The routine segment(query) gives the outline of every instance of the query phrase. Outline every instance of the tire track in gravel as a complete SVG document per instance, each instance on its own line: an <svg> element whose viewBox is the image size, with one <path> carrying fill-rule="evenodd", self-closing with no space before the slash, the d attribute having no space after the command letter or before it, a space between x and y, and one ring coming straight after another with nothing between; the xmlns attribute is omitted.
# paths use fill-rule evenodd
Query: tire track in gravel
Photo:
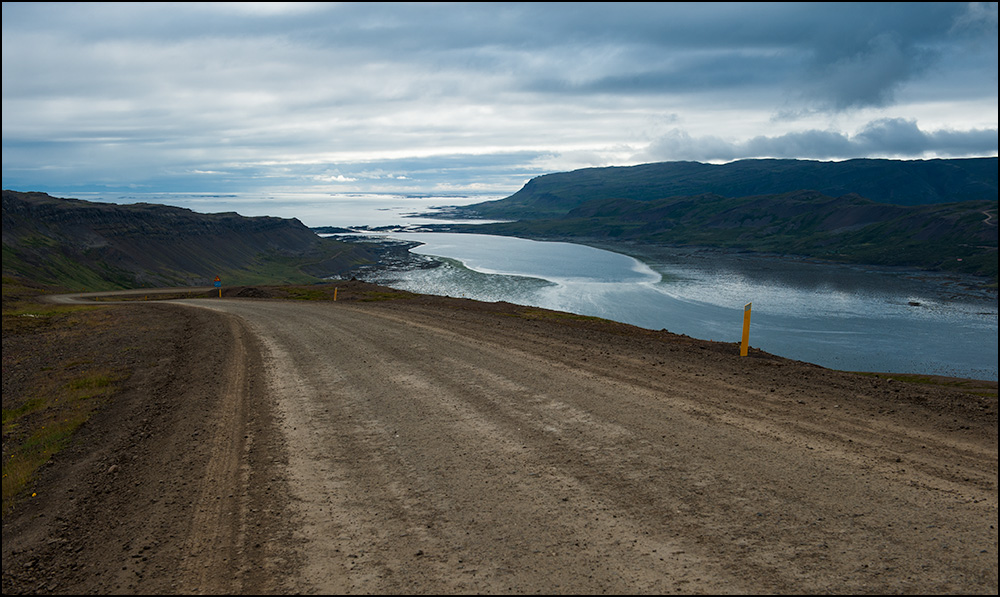
<svg viewBox="0 0 1000 597"><path fill-rule="evenodd" d="M226 321L228 350L224 352L226 358L216 372L219 402L212 416L213 431L207 438L207 451L210 456L199 484L199 491L195 501L197 506L192 514L181 564L186 585L179 588L184 592L208 594L241 592L240 580L242 575L232 574L233 568L244 567L245 524L248 505L243 498L248 493L245 463L250 439L248 421L250 413L248 395L250 367L246 333L237 317L227 317Z"/></svg>
<svg viewBox="0 0 1000 597"><path fill-rule="evenodd" d="M710 557L690 557L688 549L670 539L646 539L649 532L605 502L615 490L588 488L587 478L608 482L595 466L621 468L616 455L631 450L628 430L595 418L564 399L583 394L613 400L601 384L502 347L462 339L460 334L420 327L346 308L330 310L328 305L256 304L238 308L265 341L272 392L284 415L302 535L308 546L301 590L329 592L484 591L533 592L544 586L563 592L674 591L696 581L702 587L733 590L734 583ZM560 470L573 461L582 472Z"/></svg>
<svg viewBox="0 0 1000 597"><path fill-rule="evenodd" d="M652 347L616 345L609 352L550 326L395 305L224 300L191 302L242 317L262 342L269 393L282 414L293 506L288 515L297 535L300 569L290 576L294 591L334 593L491 592L882 592L996 585L994 532L977 522L996 522L995 448L976 443L957 478L928 465L908 474L887 455L918 452L928 430L884 423L884 446L868 413L822 412L808 423L790 412L788 395L807 405L831 399L828 388L812 377L817 368L789 365L801 379L763 380L779 387L776 393L740 374L747 362ZM961 454L962 438L938 434L931 463ZM931 578L929 566L942 566L944 556L950 575ZM966 544L969 553L944 555L956 543ZM976 478L988 480L993 470L993 486L976 490ZM648 356L661 364L653 376Z"/></svg>

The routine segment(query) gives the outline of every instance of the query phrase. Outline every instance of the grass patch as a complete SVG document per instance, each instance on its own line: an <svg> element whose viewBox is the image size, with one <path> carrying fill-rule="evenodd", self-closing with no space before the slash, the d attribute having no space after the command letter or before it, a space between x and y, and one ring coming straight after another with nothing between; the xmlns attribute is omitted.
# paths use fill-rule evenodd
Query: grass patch
<svg viewBox="0 0 1000 597"><path fill-rule="evenodd" d="M328 271L336 271L346 264L359 264L368 262L350 258L344 244L325 239L314 247L309 255L285 255L275 252L259 254L250 264L238 269L226 269L219 274L226 286L287 285L315 284L324 280L318 273ZM323 266L324 263L339 263L340 265ZM318 300L328 300L322 297Z"/></svg>
<svg viewBox="0 0 1000 597"><path fill-rule="evenodd" d="M213 289L209 291L200 290L196 291L187 291L179 290L175 292L154 292L144 291L140 289L131 294L127 294L108 296L100 296L92 299L94 303L135 302L164 301L183 299L202 298L213 298L218 296L218 290Z"/></svg>
<svg viewBox="0 0 1000 597"><path fill-rule="evenodd" d="M45 401L39 398L32 398L27 400L16 408L10 409L3 408L2 413L2 418L3 432L5 435L11 433L16 429L18 421L22 418L44 409L45 405Z"/></svg>
<svg viewBox="0 0 1000 597"><path fill-rule="evenodd" d="M106 399L115 393L125 377L106 370L77 370L72 364L61 371L50 371L46 380L36 385L37 394L15 407L3 409L4 457L2 469L2 510L4 515L12 509L16 499L31 483L38 469L47 463L54 455L67 446L77 429L88 420Z"/></svg>
<svg viewBox="0 0 1000 597"><path fill-rule="evenodd" d="M65 320L71 315L97 309L97 307L82 305L55 305L38 304L8 309L4 309L2 321L3 333L21 333L48 327Z"/></svg>
<svg viewBox="0 0 1000 597"><path fill-rule="evenodd" d="M51 305L38 303L33 305L21 305L9 309L4 308L2 315L2 328L4 334L19 334L40 331L49 328L59 328L78 325L81 321L73 316L96 310L99 307L83 305Z"/></svg>
<svg viewBox="0 0 1000 597"><path fill-rule="evenodd" d="M340 285L327 283L309 286L286 286L278 289L286 298L296 300L319 300L330 301L334 300L368 302L407 299L414 297L412 293L367 285L361 285L349 282Z"/></svg>
<svg viewBox="0 0 1000 597"><path fill-rule="evenodd" d="M90 357L71 348L82 338L87 338L113 327L106 310L95 306L62 305L43 303L41 297L54 289L3 277L3 305L4 389L2 405L3 445L2 481L2 512L5 516L14 506L17 498L29 488L38 470L68 444L76 430L111 396L119 390L119 384L127 377L108 366L95 363ZM64 357L46 347L69 347Z"/></svg>
<svg viewBox="0 0 1000 597"><path fill-rule="evenodd" d="M283 289L289 299L298 300L334 300L335 296L335 290L330 288L288 287Z"/></svg>
<svg viewBox="0 0 1000 597"><path fill-rule="evenodd" d="M99 263L86 264L65 255L55 249L58 245L50 245L43 241L36 239L34 243L16 248L3 244L3 262L5 271L13 272L20 276L30 277L43 283L75 291L120 289L128 287L132 282L131 278L127 273Z"/></svg>
<svg viewBox="0 0 1000 597"><path fill-rule="evenodd" d="M531 319L567 320L576 321L601 322L606 320L599 317L582 315L565 312L553 311L538 309L526 309L516 316Z"/></svg>
<svg viewBox="0 0 1000 597"><path fill-rule="evenodd" d="M367 292L360 293L357 300L365 302L382 301L405 299L412 298L412 294L403 292L383 291L365 291Z"/></svg>

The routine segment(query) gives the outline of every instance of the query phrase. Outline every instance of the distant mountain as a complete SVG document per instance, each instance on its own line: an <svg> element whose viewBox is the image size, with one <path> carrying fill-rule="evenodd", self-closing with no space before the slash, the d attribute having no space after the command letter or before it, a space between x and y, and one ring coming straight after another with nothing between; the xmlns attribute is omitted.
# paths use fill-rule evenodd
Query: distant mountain
<svg viewBox="0 0 1000 597"><path fill-rule="evenodd" d="M379 257L366 248L322 238L297 220L271 217L244 217L235 213L201 214L182 208L149 204L120 205L55 198L43 193L25 193L6 190L2 192L3 274L19 276L72 289L91 290L150 286L209 285L219 275L225 284L304 282L344 272L358 265L374 263Z"/></svg>
<svg viewBox="0 0 1000 597"><path fill-rule="evenodd" d="M467 206L465 212L492 219L537 219L563 216L573 209L593 200L618 199L648 201L709 193L729 197L741 197L782 194L802 190L813 190L832 197L856 194L876 202L900 205L924 205L975 200L996 200L998 195L998 158L969 159L909 161L873 159L860 159L837 162L793 160L745 160L719 165L690 162L654 163L628 167L592 168L540 176L530 181L515 194L504 199Z"/></svg>
<svg viewBox="0 0 1000 597"><path fill-rule="evenodd" d="M710 194L645 201L618 199L594 200L576 208L561 217L459 227L451 225L450 230L539 238L655 245L692 245L814 257L833 261L901 266L975 274L997 279L997 200L913 206L901 206L874 202L854 194L834 198L814 191L798 191L792 193L733 198Z"/></svg>
<svg viewBox="0 0 1000 597"><path fill-rule="evenodd" d="M529 181L520 191L505 199L455 209L471 215L513 222L448 228L452 230L540 238L664 245L692 245L815 257L830 260L961 272L997 278L998 158L975 159L915 161L861 160L831 163L790 160L746 160L723 165L677 162L618 168L595 168L542 176Z"/></svg>

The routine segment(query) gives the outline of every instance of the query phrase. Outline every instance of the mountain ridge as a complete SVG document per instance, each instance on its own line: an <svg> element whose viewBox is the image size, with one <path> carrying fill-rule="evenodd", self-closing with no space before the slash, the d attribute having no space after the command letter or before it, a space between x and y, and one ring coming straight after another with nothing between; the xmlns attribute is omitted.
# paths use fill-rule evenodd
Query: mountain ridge
<svg viewBox="0 0 1000 597"><path fill-rule="evenodd" d="M613 198L646 201L675 196L685 196L712 193L730 197L780 194L800 190L814 190L834 197L854 193L877 202L904 205L921 205L996 198L998 191L998 159L992 158L913 160L858 159L838 162L780 159L743 160L722 164L708 164L697 162L663 162L620 167L590 168L547 174L531 179L517 192L503 199L469 205L462 211L493 219L538 219L564 215L571 209L591 200Z"/></svg>
<svg viewBox="0 0 1000 597"><path fill-rule="evenodd" d="M122 205L52 197L44 193L3 190L3 275L15 275L69 288L97 290L154 286L210 285L217 275L226 283L304 283L348 271L357 265L375 263L379 256L365 247L321 238L298 220L273 217L245 217L235 213L201 214L184 208L144 203Z"/></svg>
<svg viewBox="0 0 1000 597"><path fill-rule="evenodd" d="M451 230L584 242L588 240L667 246L699 246L810 257L842 262L896 266L977 275L997 280L997 158L919 161L859 160L839 163L792 160L745 160L719 166L692 162L674 162L623 167L585 169L536 177L516 193L504 199L457 208L448 215L474 216L510 222L446 227ZM821 187L845 192L830 193Z"/></svg>

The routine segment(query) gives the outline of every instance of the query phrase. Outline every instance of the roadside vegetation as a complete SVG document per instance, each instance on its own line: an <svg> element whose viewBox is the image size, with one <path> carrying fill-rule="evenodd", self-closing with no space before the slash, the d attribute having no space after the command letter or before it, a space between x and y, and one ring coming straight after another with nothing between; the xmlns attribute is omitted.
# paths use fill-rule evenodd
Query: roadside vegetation
<svg viewBox="0 0 1000 597"><path fill-rule="evenodd" d="M68 445L75 431L121 387L129 372L115 368L113 358L85 350L92 340L115 324L109 311L100 307L45 304L40 298L52 290L13 278L3 277L3 375L2 420L3 427L2 506L4 515L14 507L17 498L28 493L37 472L57 453Z"/></svg>
<svg viewBox="0 0 1000 597"><path fill-rule="evenodd" d="M419 296L409 292L391 289L355 280L329 281L308 285L268 285L264 286L223 289L223 296L243 298L264 298L315 301L355 301L366 302L408 299Z"/></svg>

